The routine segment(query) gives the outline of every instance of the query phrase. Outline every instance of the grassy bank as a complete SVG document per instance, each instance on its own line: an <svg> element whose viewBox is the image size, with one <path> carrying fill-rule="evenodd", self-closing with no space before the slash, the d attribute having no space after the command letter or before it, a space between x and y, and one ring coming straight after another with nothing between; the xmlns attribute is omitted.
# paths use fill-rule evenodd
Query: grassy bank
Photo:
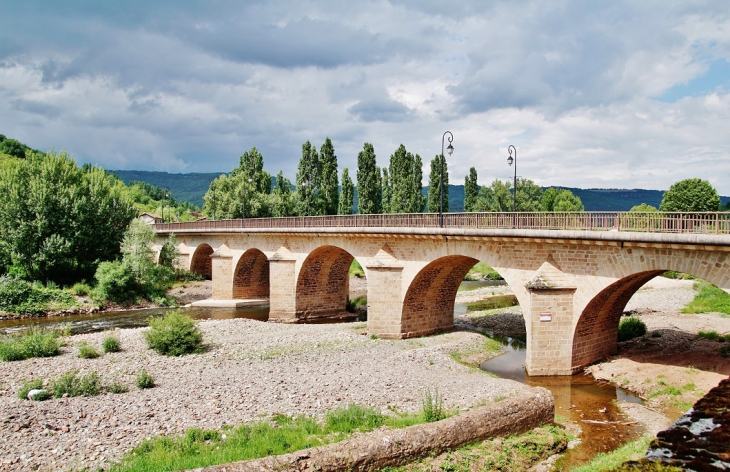
<svg viewBox="0 0 730 472"><path fill-rule="evenodd" d="M76 306L76 299L69 291L63 290L52 283L45 285L39 282L31 282L8 276L1 276L0 281L0 312L11 314L34 315L52 311L67 309Z"/></svg>
<svg viewBox="0 0 730 472"><path fill-rule="evenodd" d="M730 295L716 286L704 281L700 281L695 283L693 287L697 293L693 301L682 309L682 313L701 313L718 312L724 315L730 315Z"/></svg>
<svg viewBox="0 0 730 472"><path fill-rule="evenodd" d="M482 262L480 262L471 268L465 277L464 280L472 281L477 280L503 280L503 277L496 271Z"/></svg>
<svg viewBox="0 0 730 472"><path fill-rule="evenodd" d="M428 418L424 411L414 414L383 415L368 407L352 405L329 412L321 421L305 416L291 417L279 414L270 419L219 431L215 430L190 429L183 435L175 437L162 437L145 441L125 456L120 463L112 467L111 471L168 471L188 469L288 453L303 449L341 441L355 432L371 431L382 426L401 428L425 422Z"/></svg>
<svg viewBox="0 0 730 472"><path fill-rule="evenodd" d="M62 344L61 337L69 333L62 331L31 327L20 334L10 335L0 335L0 361L16 361L38 357L52 357L60 354L60 348Z"/></svg>

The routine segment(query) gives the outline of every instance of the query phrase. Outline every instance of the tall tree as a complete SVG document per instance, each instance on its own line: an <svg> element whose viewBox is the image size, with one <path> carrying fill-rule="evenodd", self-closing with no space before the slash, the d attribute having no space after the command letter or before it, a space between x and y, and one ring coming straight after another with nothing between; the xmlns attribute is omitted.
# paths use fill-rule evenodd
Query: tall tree
<svg viewBox="0 0 730 472"><path fill-rule="evenodd" d="M392 198L392 186L390 178L388 168L383 166L382 171L382 209L383 213L393 213L392 208L391 202Z"/></svg>
<svg viewBox="0 0 730 472"><path fill-rule="evenodd" d="M503 182L497 179L495 179L490 186L483 186L476 205L476 211L509 212L513 211L513 204L512 181L508 179ZM532 181L528 179L518 179L517 196L517 212L534 212L539 211L542 199L542 189Z"/></svg>
<svg viewBox="0 0 730 472"><path fill-rule="evenodd" d="M250 151L244 152L239 159L239 166L233 169L230 174L223 174L212 182L204 197L203 211L209 218L222 219L261 217L271 216L271 175L263 169L263 157L256 148L252 147Z"/></svg>
<svg viewBox="0 0 730 472"><path fill-rule="evenodd" d="M358 197L358 209L360 214L375 214L382 213L382 195L380 170L377 166L375 152L372 144L368 143L364 143L364 148L358 155L358 168L357 175Z"/></svg>
<svg viewBox="0 0 730 472"><path fill-rule="evenodd" d="M697 178L691 178L674 183L664 195L660 207L660 211L677 212L691 212L718 211L720 204L720 198L717 192L714 188L708 181Z"/></svg>
<svg viewBox="0 0 730 472"><path fill-rule="evenodd" d="M339 200L338 214L343 215L349 215L353 213L354 186L349 174L348 168L344 168L342 172L342 188Z"/></svg>
<svg viewBox="0 0 730 472"><path fill-rule="evenodd" d="M412 179L410 180L412 188L410 195L410 202L408 212L411 213L422 213L426 205L426 196L422 194L423 167L423 163L420 155L416 154L412 161Z"/></svg>
<svg viewBox="0 0 730 472"><path fill-rule="evenodd" d="M338 191L339 187L337 169L338 165L337 160L331 140L327 137L324 144L320 148L319 158L321 167L321 193L322 197L324 214L329 215L335 215L338 211L339 193Z"/></svg>
<svg viewBox="0 0 730 472"><path fill-rule="evenodd" d="M413 156L407 152L405 147L402 143L395 152L390 156L389 171L391 192L390 193L390 205L389 212L394 213L405 213L409 211L410 207L411 194L413 186L412 185Z"/></svg>
<svg viewBox="0 0 730 472"><path fill-rule="evenodd" d="M479 187L477 181L477 172L475 168L471 166L469 175L465 176L464 197L464 212L472 212L476 211L477 200L479 197Z"/></svg>
<svg viewBox="0 0 730 472"><path fill-rule="evenodd" d="M296 206L298 215L320 215L324 214L324 208L321 187L321 165L317 151L315 146L312 146L310 142L306 141L302 146L302 155L299 162L298 171L296 177Z"/></svg>
<svg viewBox="0 0 730 472"><path fill-rule="evenodd" d="M442 159L441 155L436 155L431 162L431 169L429 178L428 201L428 212L433 213L439 213L441 206L441 189L443 184L443 212L449 212L448 185L449 181L448 174L448 166L445 159ZM441 179L442 164L443 166L443 183Z"/></svg>
<svg viewBox="0 0 730 472"><path fill-rule="evenodd" d="M51 152L45 155L32 153L26 158L7 168L0 169L0 251L10 261L17 271L33 279L52 280L61 283L73 282L82 278L91 278L100 262L113 259L119 254L119 244L129 223L138 213L123 182L97 167L89 167L86 171L79 169L71 157L65 152L57 154Z"/></svg>

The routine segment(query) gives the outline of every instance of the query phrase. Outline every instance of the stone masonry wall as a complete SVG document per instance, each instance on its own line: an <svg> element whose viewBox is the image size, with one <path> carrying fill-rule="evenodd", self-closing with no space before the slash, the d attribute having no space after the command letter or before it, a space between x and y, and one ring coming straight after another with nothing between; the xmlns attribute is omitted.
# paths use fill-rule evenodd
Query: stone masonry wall
<svg viewBox="0 0 730 472"><path fill-rule="evenodd" d="M197 247L192 257L192 259L190 271L199 274L209 280L212 280L212 261L210 257L213 254L214 250L209 244L202 244Z"/></svg>
<svg viewBox="0 0 730 472"><path fill-rule="evenodd" d="M257 249L250 249L241 256L238 262L233 278L233 299L264 299L269 298L270 290L270 276L269 263L268 259L264 253Z"/></svg>
<svg viewBox="0 0 730 472"><path fill-rule="evenodd" d="M308 318L329 316L341 313L346 311L346 303L349 292L349 269L354 257L342 249L332 246L326 246L312 252L304 262L297 281L296 312L297 318Z"/></svg>

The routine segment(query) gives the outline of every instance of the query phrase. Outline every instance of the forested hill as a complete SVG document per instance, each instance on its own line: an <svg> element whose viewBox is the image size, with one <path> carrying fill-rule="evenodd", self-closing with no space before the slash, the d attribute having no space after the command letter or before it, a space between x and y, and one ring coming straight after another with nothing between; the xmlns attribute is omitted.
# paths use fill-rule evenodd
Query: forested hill
<svg viewBox="0 0 730 472"><path fill-rule="evenodd" d="M213 180L221 175L221 173L200 173L178 174L164 172L119 170L110 172L115 174L127 184L131 181L143 181L158 187L170 189L176 200L181 201L188 201L200 207L203 205L203 196ZM628 211L634 206L644 203L659 208L664 192L659 190L633 189L591 189L567 188L582 200L584 206L587 211ZM464 185L449 185L449 206L451 211L463 211ZM730 197L720 197L723 205L730 201Z"/></svg>
<svg viewBox="0 0 730 472"><path fill-rule="evenodd" d="M168 188L177 201L187 201L199 207L203 206L203 197L213 180L219 177L223 173L196 173L178 174L163 172L147 171L125 170L109 171L116 175L128 185L131 181L138 181L145 182L160 188Z"/></svg>

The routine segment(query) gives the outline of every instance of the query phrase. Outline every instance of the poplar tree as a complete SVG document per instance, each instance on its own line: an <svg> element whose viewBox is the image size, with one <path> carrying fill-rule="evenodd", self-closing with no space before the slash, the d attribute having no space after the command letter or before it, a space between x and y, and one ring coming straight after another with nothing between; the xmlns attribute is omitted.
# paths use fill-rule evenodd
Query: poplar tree
<svg viewBox="0 0 730 472"><path fill-rule="evenodd" d="M382 167L382 199L383 213L393 213L392 208L391 202L392 194L392 187L387 167Z"/></svg>
<svg viewBox="0 0 730 472"><path fill-rule="evenodd" d="M319 158L316 147L312 146L309 140L302 145L302 155L299 162L296 178L296 206L297 214L301 216L310 215L319 215L323 214L323 210L320 197L321 193L320 182L321 168Z"/></svg>
<svg viewBox="0 0 730 472"><path fill-rule="evenodd" d="M338 209L339 195L338 191L339 185L338 181L337 168L338 167L337 160L331 140L327 137L324 144L320 148L319 157L321 169L321 187L320 189L324 215L333 215L338 213Z"/></svg>
<svg viewBox="0 0 730 472"><path fill-rule="evenodd" d="M443 212L449 212L448 174L447 165L444 158L443 160L440 155L436 155L431 162L431 169L429 179L428 202L428 211L431 213L438 213L440 209L441 196L441 186L443 185ZM441 165L443 162L443 183L441 181Z"/></svg>
<svg viewBox="0 0 730 472"><path fill-rule="evenodd" d="M344 168L342 172L342 187L340 197L339 196L338 214L343 215L348 215L352 214L353 210L354 186L349 174L348 168Z"/></svg>
<svg viewBox="0 0 730 472"><path fill-rule="evenodd" d="M469 175L465 176L464 197L464 212L472 212L476 211L477 200L479 196L479 187L477 181L477 172L475 168L471 166Z"/></svg>
<svg viewBox="0 0 730 472"><path fill-rule="evenodd" d="M409 211L411 198L412 187L412 162L413 156L408 154L404 145L402 143L395 152L390 157L390 164L389 168L390 174L391 198L390 213L405 213Z"/></svg>
<svg viewBox="0 0 730 472"><path fill-rule="evenodd" d="M376 166L376 156L374 150L373 145L369 143L364 143L364 148L358 155L358 169L357 173L358 195L358 209L360 214L375 214L382 213L382 195L380 169Z"/></svg>
<svg viewBox="0 0 730 472"><path fill-rule="evenodd" d="M426 197L422 192L422 187L423 173L422 169L423 165L420 155L416 154L413 160L412 175L412 189L411 193L409 213L419 213L423 212L426 204Z"/></svg>
<svg viewBox="0 0 730 472"><path fill-rule="evenodd" d="M294 196L291 189L291 181L283 176L283 171L279 171L276 177L276 185L274 188L272 198L272 215L277 217L296 216L296 210Z"/></svg>

